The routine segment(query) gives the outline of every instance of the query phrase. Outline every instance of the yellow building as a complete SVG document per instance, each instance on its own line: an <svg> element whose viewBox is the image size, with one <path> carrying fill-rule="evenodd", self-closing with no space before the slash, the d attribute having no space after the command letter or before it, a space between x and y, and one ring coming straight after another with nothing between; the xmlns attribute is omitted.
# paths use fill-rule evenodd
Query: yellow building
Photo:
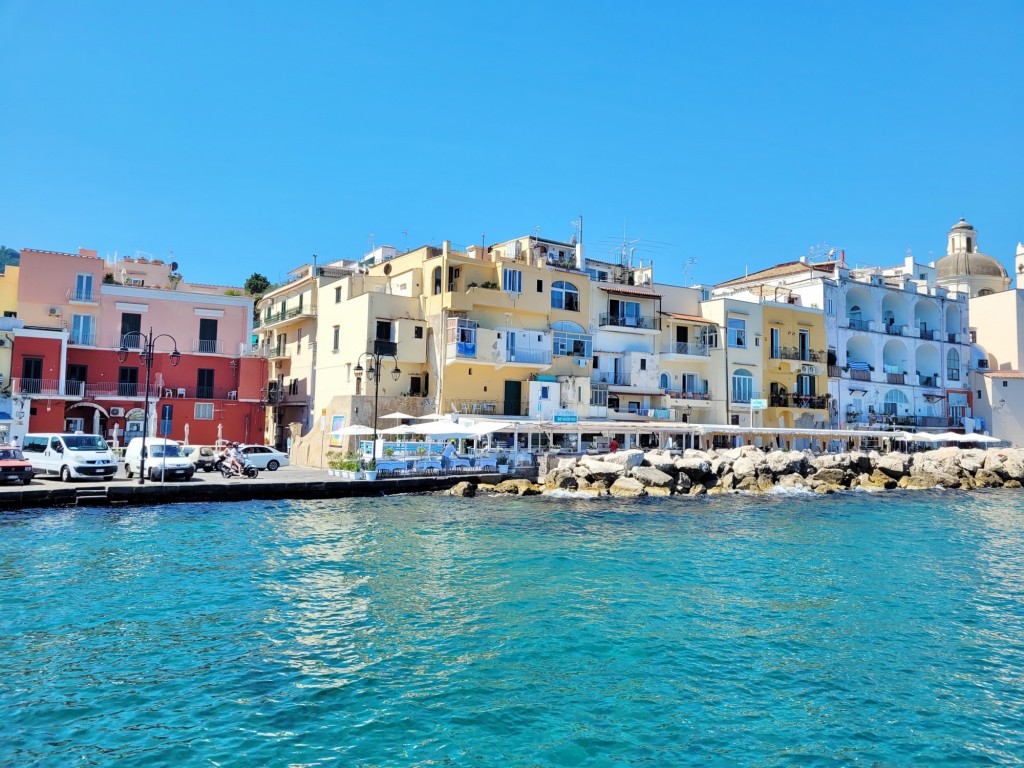
<svg viewBox="0 0 1024 768"><path fill-rule="evenodd" d="M323 269L307 264L289 272L290 281L268 292L257 303L253 329L258 339L257 350L268 358L268 382L264 385L267 407L265 442L283 450L287 447L288 424L298 423L304 431L309 427L312 417L312 398L316 360L317 310L318 286Z"/></svg>
<svg viewBox="0 0 1024 768"><path fill-rule="evenodd" d="M7 442L11 436L24 431L24 405L21 401L21 396L14 392L13 398L10 390L12 354L15 328L22 327L23 323L18 317L18 290L20 267L16 265L6 265L0 273L0 311L3 315L0 319L0 444Z"/></svg>
<svg viewBox="0 0 1024 768"><path fill-rule="evenodd" d="M830 400L828 392L825 321L823 311L794 304L762 301L761 306L763 350L763 398L768 400L768 408L764 411L762 425L766 427L823 427L828 423Z"/></svg>

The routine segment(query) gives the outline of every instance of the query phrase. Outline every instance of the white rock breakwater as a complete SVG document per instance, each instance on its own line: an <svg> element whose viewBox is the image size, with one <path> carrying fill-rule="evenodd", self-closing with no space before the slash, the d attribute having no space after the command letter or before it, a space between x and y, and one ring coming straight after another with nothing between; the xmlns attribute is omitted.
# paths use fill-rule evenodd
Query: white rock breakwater
<svg viewBox="0 0 1024 768"><path fill-rule="evenodd" d="M953 488L968 490L999 487L1020 488L1024 482L1024 450L1016 448L988 449L941 448L912 454L867 452L847 452L816 455L798 451L764 451L752 445L719 451L686 450L681 454L675 452L631 450L577 459L562 459L537 484L525 479L511 479L495 485L479 485L480 492L531 494L568 491L619 496L719 494L737 492L768 492L778 487L826 493L858 488L867 490ZM478 488L471 483L461 483L450 491L454 495L473 495Z"/></svg>

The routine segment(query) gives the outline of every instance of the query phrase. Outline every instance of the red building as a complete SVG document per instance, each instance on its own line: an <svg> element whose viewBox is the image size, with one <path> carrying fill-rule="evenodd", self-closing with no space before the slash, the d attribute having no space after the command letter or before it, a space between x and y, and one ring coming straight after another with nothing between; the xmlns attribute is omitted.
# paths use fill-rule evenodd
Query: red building
<svg viewBox="0 0 1024 768"><path fill-rule="evenodd" d="M175 265L144 259L104 260L89 250L74 254L22 250L17 313L25 325L16 331L12 360L12 389L30 400L28 431L84 431L124 442L141 434L148 401L150 433L196 444L212 443L221 438L262 443L267 379L266 360L255 354L251 341L253 300L237 289L184 283ZM149 368L142 353L151 338L154 354ZM172 365L170 353L176 349L181 355L177 366Z"/></svg>

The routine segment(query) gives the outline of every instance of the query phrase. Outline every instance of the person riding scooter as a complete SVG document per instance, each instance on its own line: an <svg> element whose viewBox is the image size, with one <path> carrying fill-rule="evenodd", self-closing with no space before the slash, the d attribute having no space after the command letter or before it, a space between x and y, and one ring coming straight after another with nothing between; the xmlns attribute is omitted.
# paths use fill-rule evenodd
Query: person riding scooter
<svg viewBox="0 0 1024 768"><path fill-rule="evenodd" d="M244 460L238 443L230 443L226 455L225 459L228 463L231 469L233 474L242 476L244 467Z"/></svg>

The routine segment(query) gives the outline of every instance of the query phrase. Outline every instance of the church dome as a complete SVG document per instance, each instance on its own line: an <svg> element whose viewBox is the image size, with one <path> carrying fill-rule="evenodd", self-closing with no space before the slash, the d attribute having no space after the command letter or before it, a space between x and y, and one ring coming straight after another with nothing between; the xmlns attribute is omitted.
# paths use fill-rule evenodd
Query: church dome
<svg viewBox="0 0 1024 768"><path fill-rule="evenodd" d="M993 257L977 252L970 253L958 252L939 259L935 264L938 279L966 276L986 276L1004 278L1008 278L1008 273L1001 263Z"/></svg>
<svg viewBox="0 0 1024 768"><path fill-rule="evenodd" d="M967 222L963 217L951 228L951 231L966 230L974 230L974 227Z"/></svg>

